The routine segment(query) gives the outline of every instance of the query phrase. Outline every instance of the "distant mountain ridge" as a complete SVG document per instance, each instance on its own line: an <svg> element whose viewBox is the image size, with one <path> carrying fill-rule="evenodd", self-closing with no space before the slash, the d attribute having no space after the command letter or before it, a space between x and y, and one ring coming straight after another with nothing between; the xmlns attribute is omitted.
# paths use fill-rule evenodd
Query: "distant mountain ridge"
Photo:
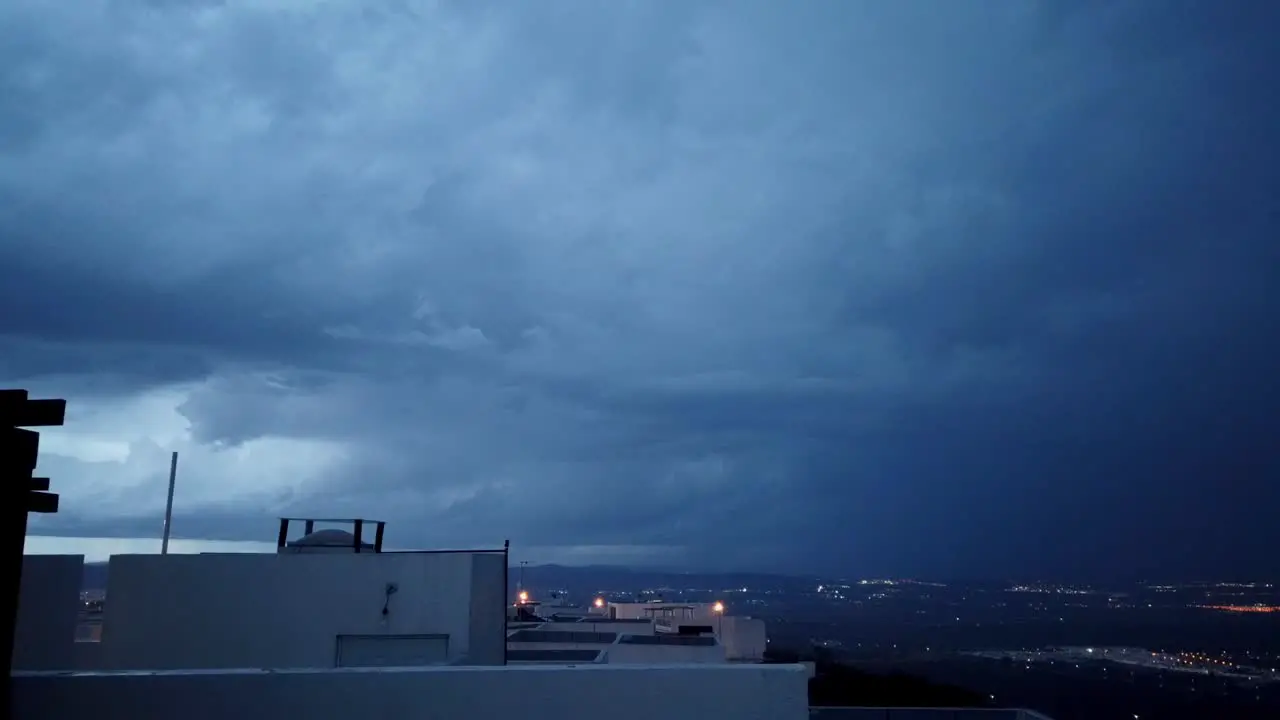
<svg viewBox="0 0 1280 720"><path fill-rule="evenodd" d="M667 570L600 565L590 566L567 566L550 564L511 568L509 578L513 586L520 581L522 574L525 587L537 590L566 590L572 595L604 593L630 593L643 589L699 590L714 593L743 589L767 588L772 590L799 591L813 588L820 580L811 577L747 572L707 572Z"/></svg>
<svg viewBox="0 0 1280 720"><path fill-rule="evenodd" d="M525 585L532 588L567 590L574 593L593 594L599 592L632 592L639 589L700 589L714 592L740 588L756 588L763 587L789 589L811 588L817 580L813 578L796 577L763 573L714 573L630 568L610 565L568 566L550 564L525 566L523 572ZM85 562L83 572L82 588L86 590L104 590L108 583L108 562ZM509 572L509 580L513 586L520 580L522 570L519 566L512 566Z"/></svg>
<svg viewBox="0 0 1280 720"><path fill-rule="evenodd" d="M811 589L819 584L851 581L810 575L787 575L775 573L735 571L725 572L692 571L662 568L603 565L570 566L554 564L524 566L523 570L525 584L532 588L552 590L567 590L572 593L629 592L642 588L699 589L715 592L741 588L755 589L766 588L790 592ZM105 590L108 578L108 562L84 563L83 586L86 590ZM989 579L943 582L981 587L1003 587L1014 581ZM523 571L519 565L511 565L508 577L513 588Z"/></svg>

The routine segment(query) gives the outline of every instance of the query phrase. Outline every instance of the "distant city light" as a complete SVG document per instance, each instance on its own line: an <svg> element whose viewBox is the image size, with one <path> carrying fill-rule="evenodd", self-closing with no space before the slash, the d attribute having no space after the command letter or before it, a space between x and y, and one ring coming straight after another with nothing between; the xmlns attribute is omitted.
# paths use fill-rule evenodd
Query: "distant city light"
<svg viewBox="0 0 1280 720"><path fill-rule="evenodd" d="M1280 606L1275 606L1258 603L1253 605L1246 606L1234 605L1203 605L1193 606L1205 609L1236 613L1273 613L1280 612Z"/></svg>

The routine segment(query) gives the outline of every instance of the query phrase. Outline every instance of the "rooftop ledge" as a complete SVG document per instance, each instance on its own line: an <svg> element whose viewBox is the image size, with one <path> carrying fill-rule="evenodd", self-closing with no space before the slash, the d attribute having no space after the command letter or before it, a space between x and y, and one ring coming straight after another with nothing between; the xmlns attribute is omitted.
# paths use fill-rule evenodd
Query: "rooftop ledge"
<svg viewBox="0 0 1280 720"><path fill-rule="evenodd" d="M465 718L555 717L559 720L653 720L808 720L807 672L802 665L666 664L608 665L585 664L572 666L443 666L386 668L238 669L92 672L14 672L12 686L13 716L27 720L75 720L88 717L127 718L131 720L235 720L302 716L311 720L349 720L362 717L400 717L421 720L454 720Z"/></svg>
<svg viewBox="0 0 1280 720"><path fill-rule="evenodd" d="M805 676L807 681L808 670L802 664L684 663L621 664L614 665L585 663L578 664L552 665L461 666L445 666L318 668L244 668L153 670L83 671L13 671L12 677L146 677L304 675L380 674L491 673L561 673L568 671L576 673L630 673L648 671L712 672L750 674L771 673L792 673Z"/></svg>

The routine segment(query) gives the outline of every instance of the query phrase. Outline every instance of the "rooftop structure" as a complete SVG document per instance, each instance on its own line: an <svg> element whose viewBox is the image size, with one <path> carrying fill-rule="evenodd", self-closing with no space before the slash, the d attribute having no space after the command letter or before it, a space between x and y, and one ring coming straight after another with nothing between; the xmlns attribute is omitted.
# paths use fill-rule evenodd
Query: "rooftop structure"
<svg viewBox="0 0 1280 720"><path fill-rule="evenodd" d="M657 623L605 623L559 635L537 627L507 631L509 549L383 553L384 521L281 518L276 554L167 555L176 458L173 454L161 555L115 555L109 563L108 594L100 632L77 636L83 556L23 556L27 512L56 512L58 497L45 492L49 480L33 477L39 437L17 426L62 425L65 401L29 401L26 391L0 391L1 464L9 483L7 533L15 571L3 604L6 661L15 669L3 675L0 708L21 720L65 720L86 717L138 720L221 720L301 716L313 720L347 720L352 717L497 718L535 714L565 720L715 719L801 720L809 716L805 666L728 664L718 638L672 623L659 635ZM704 653L691 662L646 663L650 652L664 649ZM351 524L351 531L315 528L319 522ZM290 541L290 523L302 523L302 536ZM622 626L637 632L601 630L602 624ZM723 621L725 608L717 602L711 612ZM549 647L562 640L587 647ZM372 543L365 541L366 524L374 527Z"/></svg>
<svg viewBox="0 0 1280 720"><path fill-rule="evenodd" d="M89 717L113 720L253 720L271 717L304 717L310 720L350 720L354 718L387 717L430 720L482 720L532 717L565 720L651 720L656 717L673 720L807 720L807 676L801 666L688 665L626 666L586 663L569 666L532 663L493 667L413 667L363 669L338 668L278 670L243 669L237 670L110 673L17 673L14 678L13 717L23 720L70 720Z"/></svg>
<svg viewBox="0 0 1280 720"><path fill-rule="evenodd" d="M508 649L508 664L541 663L562 664L605 663L605 655L603 651L594 650L566 649Z"/></svg>
<svg viewBox="0 0 1280 720"><path fill-rule="evenodd" d="M611 644L617 641L618 637L617 633L603 632L545 630L539 629L522 629L509 634L507 638L508 644L517 643L552 643L581 645L592 644Z"/></svg>
<svg viewBox="0 0 1280 720"><path fill-rule="evenodd" d="M625 644L671 646L712 647L718 644L715 637L667 634L659 634L657 635L627 635L619 637L618 642Z"/></svg>
<svg viewBox="0 0 1280 720"><path fill-rule="evenodd" d="M357 532L314 528L314 519L297 523L309 531L290 541L285 531L290 521L282 520L278 553L225 553L112 556L108 569L109 586L98 629L75 640L83 559L79 557L32 556L24 576L22 604L30 610L22 646L40 650L17 653L18 670L162 670L264 667L272 669L441 664L501 665L505 662L507 549L383 552L381 523L355 520ZM377 528L374 543L345 543L361 535L358 525L367 523Z"/></svg>
<svg viewBox="0 0 1280 720"><path fill-rule="evenodd" d="M340 552L363 553L381 553L386 523L382 521L353 519L281 518L277 543L277 553L329 553ZM289 540L290 526L302 525L303 535L293 540ZM316 529L317 523L336 524L352 527L350 531L337 528ZM374 528L373 543L365 541L365 530L370 527Z"/></svg>
<svg viewBox="0 0 1280 720"><path fill-rule="evenodd" d="M768 640L763 620L733 614L733 610L722 602L694 603L668 603L657 601L639 603L621 602L608 602L600 598L593 603L592 612L579 620L578 624L587 624L598 630L609 629L617 632L659 634L711 635L724 647L725 659L730 662L762 662Z"/></svg>
<svg viewBox="0 0 1280 720"><path fill-rule="evenodd" d="M596 632L571 629L576 624L548 623L537 629L510 630L507 637L508 657L513 653L539 652L552 653L590 653L597 658L593 662L622 665L629 664L681 664L728 663L725 647L713 636L698 636L654 633L652 628L629 623L627 630L636 629L642 632ZM549 654L540 661L565 664L582 661L576 656Z"/></svg>
<svg viewBox="0 0 1280 720"><path fill-rule="evenodd" d="M808 717L808 670L803 666L731 662L729 642L744 627L758 627L763 647L763 623L712 608L711 623L693 611L688 622L664 629L654 617L620 618L597 612L566 622L506 622L507 550L388 552L345 544L361 534L313 529L280 546L342 548L342 552L280 552L271 554L121 555L111 558L101 642L74 641L82 562L79 556L28 556L23 572L20 635L41 653L15 653L12 715L25 720L61 720L84 716L145 720L234 720L281 715L321 720L382 715L422 718L491 718L536 715L571 720L663 718L798 720ZM812 716L839 720L932 718L1046 720L1024 711L952 711L840 708L815 710Z"/></svg>

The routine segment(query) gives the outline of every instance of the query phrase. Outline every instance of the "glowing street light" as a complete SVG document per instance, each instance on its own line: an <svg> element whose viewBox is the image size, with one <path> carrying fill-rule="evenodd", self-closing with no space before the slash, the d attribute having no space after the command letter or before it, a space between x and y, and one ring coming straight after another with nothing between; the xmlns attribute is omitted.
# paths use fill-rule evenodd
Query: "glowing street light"
<svg viewBox="0 0 1280 720"><path fill-rule="evenodd" d="M520 591L518 596L520 603L527 603L529 599L529 595L527 591Z"/></svg>
<svg viewBox="0 0 1280 720"><path fill-rule="evenodd" d="M717 601L712 605L712 610L716 620L715 625L715 635L717 638L721 637L721 630L722 620L725 609L723 602Z"/></svg>
<svg viewBox="0 0 1280 720"><path fill-rule="evenodd" d="M597 608L603 608L605 603L603 598L597 597L594 601L594 606Z"/></svg>

